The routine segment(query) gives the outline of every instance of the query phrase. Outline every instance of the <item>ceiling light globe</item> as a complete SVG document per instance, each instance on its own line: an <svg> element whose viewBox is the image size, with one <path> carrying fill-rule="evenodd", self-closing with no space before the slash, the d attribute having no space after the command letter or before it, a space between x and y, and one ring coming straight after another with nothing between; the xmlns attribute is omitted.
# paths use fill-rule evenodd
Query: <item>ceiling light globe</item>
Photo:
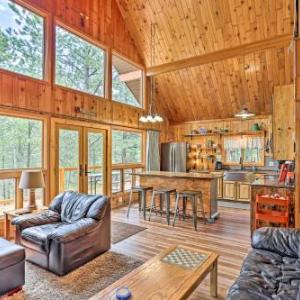
<svg viewBox="0 0 300 300"><path fill-rule="evenodd" d="M141 116L139 120L140 122L144 123L148 122L148 120L146 116Z"/></svg>

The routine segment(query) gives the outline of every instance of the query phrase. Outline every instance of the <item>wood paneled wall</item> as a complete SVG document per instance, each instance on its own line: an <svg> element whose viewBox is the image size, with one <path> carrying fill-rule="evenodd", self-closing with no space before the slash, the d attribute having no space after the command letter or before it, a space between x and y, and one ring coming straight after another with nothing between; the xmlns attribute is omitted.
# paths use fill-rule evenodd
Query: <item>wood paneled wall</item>
<svg viewBox="0 0 300 300"><path fill-rule="evenodd" d="M48 49L46 57L47 72L46 76L46 80L37 80L0 69L0 106L16 109L27 110L33 112L44 113L60 117L68 117L95 122L143 129L152 128L160 130L164 130L166 124L152 125L139 124L139 116L144 113L144 110L126 105L103 98L90 95L80 92L54 85L54 79L52 75L54 51L53 46L54 42L53 37L54 23L56 20L75 30L82 35L104 45L108 50L108 59L110 59L111 51L116 51L136 63L142 66L142 61L120 13L118 6L114 0L89 0L85 1L65 0L58 0L54 1L50 0L41 1L35 0L17 0L18 3L27 5L42 11L47 17L48 25L46 47ZM79 106L85 113L75 113L75 106ZM85 17L84 22L81 21L82 15Z"/></svg>

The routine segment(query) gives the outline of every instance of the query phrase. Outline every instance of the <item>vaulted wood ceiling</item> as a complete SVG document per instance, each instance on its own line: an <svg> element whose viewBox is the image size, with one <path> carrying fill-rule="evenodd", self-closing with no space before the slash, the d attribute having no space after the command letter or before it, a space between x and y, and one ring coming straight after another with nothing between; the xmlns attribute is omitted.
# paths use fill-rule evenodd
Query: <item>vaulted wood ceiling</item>
<svg viewBox="0 0 300 300"><path fill-rule="evenodd" d="M121 12L147 67L151 67L151 42L150 31L151 23L157 24L156 37L155 41L156 47L155 65L168 63L196 56L272 38L283 35L292 35L293 21L293 0L163 0L117 0ZM288 42L269 49L264 48L251 53L221 60L198 66L157 75L157 98L169 120L173 122L230 117L244 105L258 114L271 113L273 87L280 84L288 84L292 82L293 54L288 51Z"/></svg>

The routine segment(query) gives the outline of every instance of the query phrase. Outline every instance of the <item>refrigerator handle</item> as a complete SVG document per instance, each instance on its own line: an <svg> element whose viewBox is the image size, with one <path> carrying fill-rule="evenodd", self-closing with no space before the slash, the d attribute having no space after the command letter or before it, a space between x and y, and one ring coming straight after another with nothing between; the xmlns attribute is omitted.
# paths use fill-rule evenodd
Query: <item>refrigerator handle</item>
<svg viewBox="0 0 300 300"><path fill-rule="evenodd" d="M172 172L175 172L176 170L176 158L175 149L176 149L174 145L173 144L172 151Z"/></svg>

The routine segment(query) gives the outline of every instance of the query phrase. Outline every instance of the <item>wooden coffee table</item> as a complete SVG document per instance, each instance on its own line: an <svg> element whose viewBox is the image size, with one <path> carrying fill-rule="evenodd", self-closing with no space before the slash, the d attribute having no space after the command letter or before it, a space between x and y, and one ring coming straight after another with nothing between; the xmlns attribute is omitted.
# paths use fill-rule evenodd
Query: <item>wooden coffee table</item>
<svg viewBox="0 0 300 300"><path fill-rule="evenodd" d="M132 299L137 300L141 299L146 300L154 299L159 300L175 300L186 299L199 285L209 272L210 274L210 295L217 298L217 262L219 255L215 253L177 245L167 249L144 264L95 295L89 300L110 300L115 299L115 289L122 287L128 287L131 291L132 295Z"/></svg>

